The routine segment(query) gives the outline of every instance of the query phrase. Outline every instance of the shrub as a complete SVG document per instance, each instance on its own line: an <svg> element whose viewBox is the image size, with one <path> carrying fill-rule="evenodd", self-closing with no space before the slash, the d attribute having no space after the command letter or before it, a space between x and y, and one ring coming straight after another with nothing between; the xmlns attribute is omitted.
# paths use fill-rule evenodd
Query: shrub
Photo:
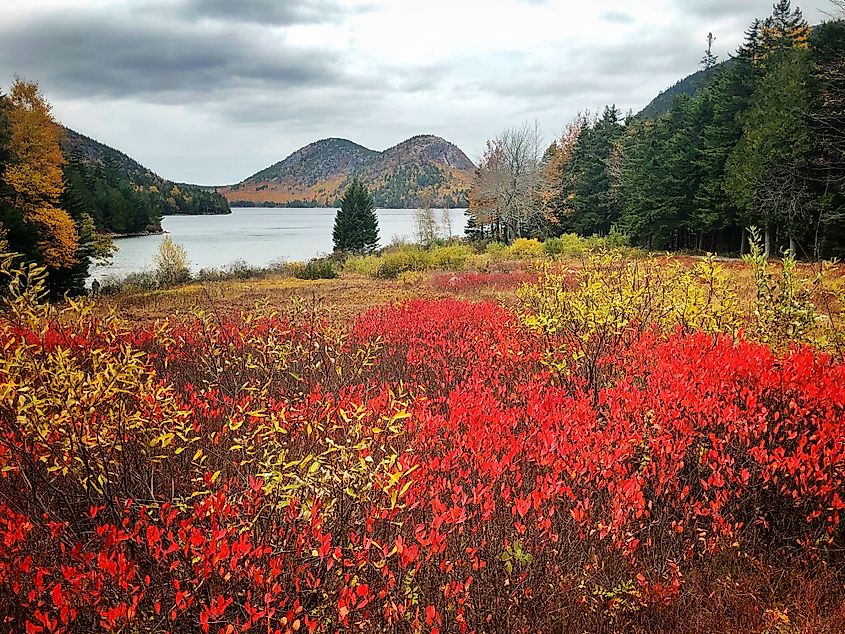
<svg viewBox="0 0 845 634"><path fill-rule="evenodd" d="M568 355L553 355L562 371L575 366L584 372L590 389L599 389L606 374L602 367L602 359L608 359L645 333L654 330L670 332L675 330L734 333L740 325L735 292L729 287L726 275L710 257L690 270L668 258L646 262L631 260L617 254L587 257L577 270L561 270L546 263L537 283L526 285L519 292L527 324L551 337Z"/></svg>
<svg viewBox="0 0 845 634"><path fill-rule="evenodd" d="M472 249L466 246L460 245L453 245L434 248L430 254L430 262L432 268L458 271L464 269L468 260L473 256Z"/></svg>
<svg viewBox="0 0 845 634"><path fill-rule="evenodd" d="M365 256L354 256L347 258L344 264L344 269L358 274L370 277L378 277L378 273L381 262L381 258L374 255L369 255Z"/></svg>
<svg viewBox="0 0 845 634"><path fill-rule="evenodd" d="M571 233L565 234L559 237L548 238L542 244L543 251L546 255L555 256L563 255L564 256L581 256L587 248L586 241L576 234Z"/></svg>
<svg viewBox="0 0 845 634"><path fill-rule="evenodd" d="M147 291L156 289L160 284L160 277L158 272L141 271L143 272L130 273L122 279L118 281L111 281L106 285L112 288L116 288L118 292Z"/></svg>
<svg viewBox="0 0 845 634"><path fill-rule="evenodd" d="M607 236L594 235L586 239L587 249L594 253L622 249L630 246L630 237L613 226Z"/></svg>
<svg viewBox="0 0 845 634"><path fill-rule="evenodd" d="M750 253L742 259L752 267L755 285L755 337L780 349L788 347L794 343L811 343L815 341L816 325L820 317L811 299L811 288L821 284L822 280L821 274L816 274L812 280L799 280L797 264L792 254L786 255L781 262L779 277L772 274L768 260L761 251L759 231L751 227Z"/></svg>
<svg viewBox="0 0 845 634"><path fill-rule="evenodd" d="M486 244L485 253L494 260L503 259L508 256L508 246L500 242L493 241Z"/></svg>
<svg viewBox="0 0 845 634"><path fill-rule="evenodd" d="M190 281L191 275L187 253L181 245L174 243L170 236L165 236L154 258L155 273L159 286L167 287Z"/></svg>
<svg viewBox="0 0 845 634"><path fill-rule="evenodd" d="M325 258L320 258L311 260L305 264L298 267L293 270L294 277L305 280L334 279L338 277L338 272L335 264L332 260Z"/></svg>
<svg viewBox="0 0 845 634"><path fill-rule="evenodd" d="M407 271L426 271L430 266L430 253L418 246L404 246L385 252L381 257L381 261L378 271L378 277L390 279L396 278L400 274Z"/></svg>
<svg viewBox="0 0 845 634"><path fill-rule="evenodd" d="M0 315L0 611L7 631L333 632L611 632L766 631L786 613L799 631L842 631L845 531L845 366L806 347L777 355L770 347L720 334L656 328L626 329L636 335L598 360L612 378L594 391L585 389L583 359L553 332L526 328L519 315L489 302L419 300L369 311L349 325L333 326L299 301L282 315L265 307L244 315L215 314L143 325L129 323L88 303L44 304L43 269L11 270L4 264L9 293ZM544 362L550 353L573 363L572 372L556 372ZM607 279L606 264L589 278L622 291L629 286ZM602 294L592 287L579 302Z"/></svg>
<svg viewBox="0 0 845 634"><path fill-rule="evenodd" d="M527 259L541 257L543 254L543 248L540 242L536 239L518 238L512 243L508 249L508 256L518 259Z"/></svg>
<svg viewBox="0 0 845 634"><path fill-rule="evenodd" d="M417 285L423 281L427 277L424 273L416 271L407 271L400 274L397 279L401 284L408 286L413 286Z"/></svg>

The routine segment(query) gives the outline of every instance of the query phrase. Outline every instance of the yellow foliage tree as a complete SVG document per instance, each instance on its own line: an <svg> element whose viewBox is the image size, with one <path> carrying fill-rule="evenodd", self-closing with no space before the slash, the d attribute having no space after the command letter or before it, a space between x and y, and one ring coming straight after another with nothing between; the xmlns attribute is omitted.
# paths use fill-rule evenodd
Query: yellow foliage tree
<svg viewBox="0 0 845 634"><path fill-rule="evenodd" d="M68 213L60 207L60 199L64 189L62 167L64 160L60 145L62 131L53 118L50 106L41 93L37 83L17 78L9 94L10 162L1 176L10 190L8 203L21 211L26 222L37 234L36 244L45 265L51 268L66 268L75 264L79 241L75 223Z"/></svg>

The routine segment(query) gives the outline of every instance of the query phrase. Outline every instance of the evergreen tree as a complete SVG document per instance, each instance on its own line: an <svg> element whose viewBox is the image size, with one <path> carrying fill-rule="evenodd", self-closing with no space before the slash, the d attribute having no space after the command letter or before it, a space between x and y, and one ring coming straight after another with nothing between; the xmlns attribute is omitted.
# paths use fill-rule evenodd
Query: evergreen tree
<svg viewBox="0 0 845 634"><path fill-rule="evenodd" d="M669 128L665 119L661 118L655 121L651 120L633 122L628 129L625 141L625 163L622 173L622 214L619 227L636 242L651 248L660 246L668 249L672 228L666 221L667 215L664 208L667 199L665 174Z"/></svg>
<svg viewBox="0 0 845 634"><path fill-rule="evenodd" d="M341 201L341 206L336 215L333 233L334 247L336 251L347 252L366 252L376 250L379 241L378 221L375 211L375 205L372 197L361 181L356 176L347 188Z"/></svg>
<svg viewBox="0 0 845 634"><path fill-rule="evenodd" d="M791 251L796 248L796 242L805 225L808 200L806 173L812 142L807 116L811 103L809 85L810 71L807 38L809 30L798 9L793 11L788 0L782 0L775 7L774 14L763 23L759 53L752 58L762 70L762 76L749 101L748 110L741 119L743 128L742 135L727 164L726 189L737 206L744 210L748 219L765 227L766 254L770 256L778 229L783 229L789 238Z"/></svg>
<svg viewBox="0 0 845 634"><path fill-rule="evenodd" d="M782 55L795 49L808 49L811 30L804 18L799 8L792 9L790 0L780 0L774 5L772 15L763 22L760 31L760 43L759 50L760 54L755 61L759 65L765 68L771 63L778 64Z"/></svg>
<svg viewBox="0 0 845 634"><path fill-rule="evenodd" d="M586 122L579 133L571 164L571 177L572 183L566 198L571 200L572 211L567 220L568 229L584 235L599 233L607 233L619 216L620 209L617 201L611 193L614 177L608 168L617 143L621 140L624 128L620 122L621 112L614 106L607 106L601 118L591 127Z"/></svg>
<svg viewBox="0 0 845 634"><path fill-rule="evenodd" d="M701 133L701 151L697 162L701 171L701 183L695 195L695 214L701 226L712 232L719 232L722 238L715 243L729 250L743 249L745 245L743 228L754 222L736 204L725 188L727 163L743 132L742 120L758 81L758 72L751 62L751 50L743 47L732 65L724 69L705 90L706 98L710 101L712 112ZM753 26L750 41L755 38Z"/></svg>
<svg viewBox="0 0 845 634"><path fill-rule="evenodd" d="M708 70L714 67L718 61L718 56L715 55L712 50L713 43L716 39L712 32L708 34L707 42L708 40L708 46L704 55L704 56L700 62L704 70Z"/></svg>
<svg viewBox="0 0 845 634"><path fill-rule="evenodd" d="M810 186L817 201L812 229L813 252L815 257L845 257L845 22L834 21L823 24L815 30L811 39L811 48L813 60L813 80L814 102L810 117L814 146L810 156Z"/></svg>

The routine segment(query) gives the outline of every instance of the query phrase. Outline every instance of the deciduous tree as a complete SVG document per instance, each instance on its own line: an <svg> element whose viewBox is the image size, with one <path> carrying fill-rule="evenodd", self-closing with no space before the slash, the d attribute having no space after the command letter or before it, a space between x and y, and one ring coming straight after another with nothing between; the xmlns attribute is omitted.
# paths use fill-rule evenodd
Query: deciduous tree
<svg viewBox="0 0 845 634"><path fill-rule="evenodd" d="M64 160L59 143L62 132L52 117L51 108L34 82L28 82L19 78L15 81L8 98L7 114L9 123L9 159L1 176L7 188L5 206L17 210L23 223L34 234L35 252L25 255L34 256L49 268L58 269L72 267L77 260L78 236L74 221L66 211L59 206L64 187L62 168ZM19 240L23 245L28 240Z"/></svg>
<svg viewBox="0 0 845 634"><path fill-rule="evenodd" d="M540 202L542 151L542 138L538 123L508 129L487 143L487 147L475 180L470 198L470 211L476 215L476 224L483 223L482 218L488 218L492 228L492 237L503 242L508 242L538 229L542 222Z"/></svg>

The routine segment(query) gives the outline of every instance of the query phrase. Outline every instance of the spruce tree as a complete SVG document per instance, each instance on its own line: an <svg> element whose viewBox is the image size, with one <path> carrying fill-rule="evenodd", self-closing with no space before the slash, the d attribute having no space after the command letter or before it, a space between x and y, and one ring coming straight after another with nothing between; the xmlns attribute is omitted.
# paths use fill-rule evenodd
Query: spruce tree
<svg viewBox="0 0 845 634"><path fill-rule="evenodd" d="M741 118L743 128L742 135L727 164L726 189L738 207L742 208L754 223L765 226L766 254L770 255L778 228L785 230L793 251L807 221L808 195L806 174L812 139L806 115L812 105L809 86L810 66L808 43L809 28L798 9L792 10L788 0L783 0L775 6L773 15L764 21L757 55L752 56L752 64L762 69L762 75L748 103L748 109Z"/></svg>
<svg viewBox="0 0 845 634"><path fill-rule="evenodd" d="M621 114L615 106L607 106L601 118L591 127L585 125L580 134L573 156L571 173L575 180L571 195L574 210L569 219L570 229L582 235L588 235L596 233L606 234L619 216L618 204L611 192L615 176L609 173L609 166L614 151L624 132L624 128L620 122Z"/></svg>
<svg viewBox="0 0 845 634"><path fill-rule="evenodd" d="M377 248L379 238L378 223L373 198L361 181L356 176L346 189L339 209L336 215L333 233L334 247L336 251L357 253L373 251Z"/></svg>
<svg viewBox="0 0 845 634"><path fill-rule="evenodd" d="M810 180L817 201L812 230L813 251L816 258L835 256L841 259L845 254L845 21L831 21L816 28L811 41L814 80L813 84L815 101L810 117L814 146L811 156Z"/></svg>

